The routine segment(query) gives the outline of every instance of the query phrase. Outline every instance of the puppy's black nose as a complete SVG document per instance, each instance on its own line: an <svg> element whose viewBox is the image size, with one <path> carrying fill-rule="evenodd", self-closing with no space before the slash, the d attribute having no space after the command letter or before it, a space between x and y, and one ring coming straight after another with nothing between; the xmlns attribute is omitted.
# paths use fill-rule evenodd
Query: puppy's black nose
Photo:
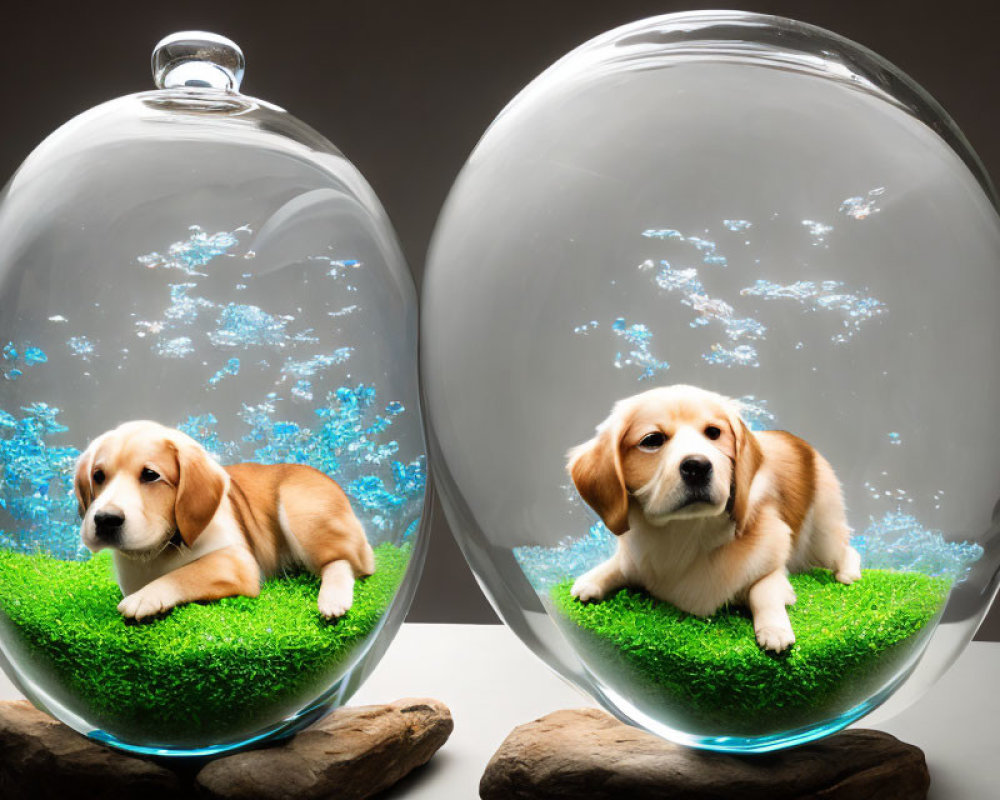
<svg viewBox="0 0 1000 800"><path fill-rule="evenodd" d="M94 514L94 519L96 535L99 539L111 540L117 537L125 521L125 515L121 510L112 508L107 508Z"/></svg>
<svg viewBox="0 0 1000 800"><path fill-rule="evenodd" d="M679 470L684 482L688 485L694 487L704 486L708 481L711 475L712 467L711 463L707 457L698 455L694 455L686 458L681 462Z"/></svg>

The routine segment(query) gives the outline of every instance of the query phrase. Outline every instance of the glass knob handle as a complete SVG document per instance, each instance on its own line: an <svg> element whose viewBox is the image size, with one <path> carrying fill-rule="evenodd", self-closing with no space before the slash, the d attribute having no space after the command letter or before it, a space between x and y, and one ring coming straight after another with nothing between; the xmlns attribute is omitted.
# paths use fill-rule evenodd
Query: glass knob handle
<svg viewBox="0 0 1000 800"><path fill-rule="evenodd" d="M153 50L151 66L156 87L162 89L189 87L209 88L234 92L238 91L244 74L245 62L242 50L236 43L227 38L214 33L199 31L184 31L169 35L160 41Z"/></svg>

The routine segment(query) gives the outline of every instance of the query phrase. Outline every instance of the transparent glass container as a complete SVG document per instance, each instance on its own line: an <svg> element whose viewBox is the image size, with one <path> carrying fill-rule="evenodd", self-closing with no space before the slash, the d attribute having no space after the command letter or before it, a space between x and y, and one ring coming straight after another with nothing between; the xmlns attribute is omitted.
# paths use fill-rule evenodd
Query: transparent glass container
<svg viewBox="0 0 1000 800"><path fill-rule="evenodd" d="M0 651L4 670L31 701L82 733L128 750L166 755L204 755L291 733L347 700L374 667L403 620L422 566L425 460L417 384L417 306L414 288L389 220L363 176L329 141L282 109L239 92L244 57L235 43L211 34L190 31L163 39L152 56L157 89L112 100L73 118L28 156L0 197L0 461ZM196 490L224 464L305 464L320 471L249 468L254 487L234 471L215 505L240 518L212 517L206 529L252 552L265 579L260 595L207 599L205 587L233 566L230 560L185 579L196 586L166 613L147 615L127 605L123 563L132 578L171 549L201 557L186 530ZM121 536L86 547L87 521L119 472L132 493ZM338 535L355 550L348 562L356 582L345 590L349 609L320 610L318 570L341 551L319 551ZM175 525L159 552L124 553L132 531L153 530L153 492L174 492L160 517ZM115 450L87 450L103 434L130 420L154 421L172 431L141 423L142 437ZM174 440L172 467L143 450ZM155 471L130 477L126 454ZM308 515L333 522L302 533ZM285 486L312 487L290 499Z"/></svg>
<svg viewBox="0 0 1000 800"><path fill-rule="evenodd" d="M708 11L650 18L603 34L571 52L535 79L499 114L474 150L453 186L433 237L422 301L421 371L434 472L450 525L477 577L507 625L547 664L621 718L679 743L723 751L756 752L794 745L835 731L879 707L890 715L916 698L962 653L997 592L1000 428L996 423L999 369L1000 221L994 192L983 168L955 124L919 86L879 56L832 33L787 19L736 12ZM843 488L853 547L861 554L862 580L845 587L823 569L791 576L798 600L788 611L796 643L776 656L760 648L738 593L712 614L652 601L644 583L584 604L570 593L574 581L635 538L632 516L621 539L612 534L567 473L567 452L590 439L617 402L650 388L690 384L736 400L748 430L784 429L802 438L828 459ZM663 544L651 563L668 571L678 552ZM626 481L630 513L644 507ZM721 545L698 541L706 560Z"/></svg>

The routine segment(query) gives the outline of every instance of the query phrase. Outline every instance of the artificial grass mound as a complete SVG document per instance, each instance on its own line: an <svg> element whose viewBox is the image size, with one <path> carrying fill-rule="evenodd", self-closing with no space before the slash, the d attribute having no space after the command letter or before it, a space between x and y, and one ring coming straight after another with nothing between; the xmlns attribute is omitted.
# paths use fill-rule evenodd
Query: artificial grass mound
<svg viewBox="0 0 1000 800"><path fill-rule="evenodd" d="M797 642L783 655L766 654L756 643L748 609L729 607L708 618L693 617L638 590L624 589L600 602L582 603L570 594L572 581L564 581L551 589L555 607L575 625L563 627L594 656L600 673L616 675L617 689L637 701L651 702L691 727L711 734L754 735L802 726L830 714L839 714L868 699L901 666L921 638L917 636L943 607L951 581L918 573L864 570L861 580L848 587L837 583L829 571L818 570L790 576L798 600L788 611Z"/></svg>
<svg viewBox="0 0 1000 800"><path fill-rule="evenodd" d="M175 608L166 616L147 623L126 623L116 609L122 595L113 575L113 560L106 551L84 562L62 561L46 556L0 551L0 609L8 619L0 618L34 668L51 676L74 710L90 722L120 738L156 744L203 744L225 740L274 722L322 692L340 673L355 646L375 629L403 579L411 548L385 543L375 547L376 569L373 575L356 581L352 608L336 622L325 621L316 608L319 578L304 573L265 580L259 598L233 597L206 604L193 603Z"/></svg>

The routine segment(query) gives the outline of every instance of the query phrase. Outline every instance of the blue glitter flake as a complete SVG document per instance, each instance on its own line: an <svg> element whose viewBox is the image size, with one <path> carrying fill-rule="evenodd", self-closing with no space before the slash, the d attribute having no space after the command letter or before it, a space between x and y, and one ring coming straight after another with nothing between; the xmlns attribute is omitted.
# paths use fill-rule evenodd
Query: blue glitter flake
<svg viewBox="0 0 1000 800"><path fill-rule="evenodd" d="M710 364L730 367L739 366L760 367L757 349L751 345L738 345L731 349L719 344L713 344L709 353L703 355L703 359Z"/></svg>
<svg viewBox="0 0 1000 800"><path fill-rule="evenodd" d="M320 354L304 360L288 359L282 367L283 374L301 378L313 377L322 370L331 366L345 363L350 357L354 348L350 347L340 347L330 354Z"/></svg>
<svg viewBox="0 0 1000 800"><path fill-rule="evenodd" d="M768 408L765 400L759 399L752 395L746 395L737 399L740 410L740 416L751 431L757 431L773 429L776 422L776 417Z"/></svg>
<svg viewBox="0 0 1000 800"><path fill-rule="evenodd" d="M338 317L345 316L354 312L360 307L356 304L352 304L350 305L344 306L335 311L328 311L327 315L331 317Z"/></svg>
<svg viewBox="0 0 1000 800"><path fill-rule="evenodd" d="M209 378L208 382L209 388L214 388L225 378L238 375L240 370L240 360L234 357L227 360L225 365Z"/></svg>
<svg viewBox="0 0 1000 800"><path fill-rule="evenodd" d="M877 187L867 192L866 196L856 196L845 199L838 208L841 213L855 220L864 220L880 211L876 201L886 192L885 187Z"/></svg>
<svg viewBox="0 0 1000 800"><path fill-rule="evenodd" d="M808 220L802 220L801 224L806 227L813 240L813 246L821 246L825 245L828 234L834 230L833 226L828 225L818 221Z"/></svg>
<svg viewBox="0 0 1000 800"><path fill-rule="evenodd" d="M652 378L657 372L669 369L669 363L655 358L650 351L652 335L647 326L640 323L627 325L624 318L617 318L612 325L612 329L615 334L625 339L632 348L624 358L620 352L616 356L614 364L619 370L625 366L638 366L642 370L639 376L639 380L647 380Z"/></svg>
<svg viewBox="0 0 1000 800"><path fill-rule="evenodd" d="M166 358L183 358L194 351L194 347L191 338L182 336L156 342L153 349L156 355Z"/></svg>
<svg viewBox="0 0 1000 800"><path fill-rule="evenodd" d="M215 308L216 304L204 298L189 296L190 290L196 288L197 283L169 284L170 299L171 303L164 313L165 318L181 324L190 324L197 318L199 310Z"/></svg>
<svg viewBox="0 0 1000 800"><path fill-rule="evenodd" d="M669 291L678 291L687 296L707 296L707 292L698 278L697 268L674 269L668 261L660 261L661 268L655 277L655 281L660 288Z"/></svg>
<svg viewBox="0 0 1000 800"><path fill-rule="evenodd" d="M326 256L315 256L310 259L314 261L320 261L326 264L328 268L327 276L338 278L342 276L347 270L360 268L364 265L360 260L351 258L345 259L337 259Z"/></svg>
<svg viewBox="0 0 1000 800"><path fill-rule="evenodd" d="M217 432L218 419L212 413L207 414L190 416L178 425L178 429L190 436L197 441L210 453L223 463L233 463L242 459L239 443L221 440Z"/></svg>
<svg viewBox="0 0 1000 800"><path fill-rule="evenodd" d="M852 545L861 554L863 567L918 572L959 582L966 578L972 565L983 556L984 550L979 544L967 542L948 542L941 532L925 529L916 518L900 510L888 512L878 519L871 517L869 526L863 533L852 538Z"/></svg>
<svg viewBox="0 0 1000 800"><path fill-rule="evenodd" d="M288 315L278 316L270 314L257 306L233 303L229 303L222 310L216 322L217 328L208 334L210 341L215 345L221 347L242 347L261 346L284 347L291 342L306 342L313 343L319 340L306 332L290 335L287 331L287 324L295 319Z"/></svg>
<svg viewBox="0 0 1000 800"><path fill-rule="evenodd" d="M362 505L365 509L374 510L392 509L399 506L403 502L403 498L385 489L384 485L381 479L375 476L367 476L351 481L345 488L348 494Z"/></svg>
<svg viewBox="0 0 1000 800"><path fill-rule="evenodd" d="M72 336L67 341L67 345L73 355L78 356L84 360L88 360L96 354L96 347L93 342L85 336Z"/></svg>
<svg viewBox="0 0 1000 800"><path fill-rule="evenodd" d="M58 421L59 409L37 402L21 409L23 416L18 418L4 410L0 416L0 504L11 523L10 530L0 531L0 546L29 551L42 550L60 558L81 558L86 552L80 542L76 500L73 487L73 472L79 450L51 441L68 430ZM42 531L44 539L38 540L38 531Z"/></svg>
<svg viewBox="0 0 1000 800"><path fill-rule="evenodd" d="M843 282L830 280L818 282L808 281L800 281L790 284L781 284L759 279L752 286L742 289L739 293L744 296L757 296L768 300L787 299L797 301L811 311L839 311L843 313L843 326L848 330L832 337L832 341L839 343L846 341L865 323L886 312L886 305L875 298L858 293L843 291Z"/></svg>
<svg viewBox="0 0 1000 800"><path fill-rule="evenodd" d="M301 379L295 382L291 390L291 394L294 399L305 402L311 402L314 397L311 380Z"/></svg>
<svg viewBox="0 0 1000 800"><path fill-rule="evenodd" d="M746 339L755 340L764 338L767 328L755 318L737 316L732 305L721 299L710 296L701 282L696 268L674 269L668 261L661 261L654 280L661 289L682 294L681 302L695 311L697 315L689 324L693 327L703 327L714 323L721 325L729 342L737 342ZM756 366L756 349L749 345L730 349L716 343L709 353L702 356L708 363L732 366L738 364Z"/></svg>
<svg viewBox="0 0 1000 800"><path fill-rule="evenodd" d="M678 231L674 229L647 229L641 234L647 238L670 240L684 240L684 236Z"/></svg>
<svg viewBox="0 0 1000 800"><path fill-rule="evenodd" d="M171 244L166 255L155 252L139 257L138 262L148 268L176 269L190 275L204 276L208 273L198 271L198 267L204 266L218 256L227 254L239 241L235 233L221 232L211 235L207 234L197 226L190 227L192 233L188 240Z"/></svg>
<svg viewBox="0 0 1000 800"><path fill-rule="evenodd" d="M26 344L20 352L13 342L9 342L2 348L3 361L9 362L9 366L0 370L6 380L16 380L24 374L24 368L46 363L49 359L45 352L39 348Z"/></svg>
<svg viewBox="0 0 1000 800"><path fill-rule="evenodd" d="M404 532L403 539L405 541L413 537L419 529L422 517L418 517L411 521Z"/></svg>
<svg viewBox="0 0 1000 800"><path fill-rule="evenodd" d="M281 346L285 344L287 323L293 318L286 316L274 316L253 305L231 303L224 307L216 322L217 328L208 334L213 344L223 347L247 347L253 345L264 345Z"/></svg>
<svg viewBox="0 0 1000 800"><path fill-rule="evenodd" d="M714 241L709 240L694 236L695 237L686 237L686 241L692 245L702 253L707 255L711 255L715 253L717 246Z"/></svg>
<svg viewBox="0 0 1000 800"><path fill-rule="evenodd" d="M591 526L586 536L578 538L567 537L554 547L532 546L517 547L513 549L513 555L533 588L541 594L562 581L577 577L613 556L617 547L615 537L600 521Z"/></svg>
<svg viewBox="0 0 1000 800"><path fill-rule="evenodd" d="M48 361L48 357L39 347L27 346L24 352L24 363L29 366L45 363Z"/></svg>

